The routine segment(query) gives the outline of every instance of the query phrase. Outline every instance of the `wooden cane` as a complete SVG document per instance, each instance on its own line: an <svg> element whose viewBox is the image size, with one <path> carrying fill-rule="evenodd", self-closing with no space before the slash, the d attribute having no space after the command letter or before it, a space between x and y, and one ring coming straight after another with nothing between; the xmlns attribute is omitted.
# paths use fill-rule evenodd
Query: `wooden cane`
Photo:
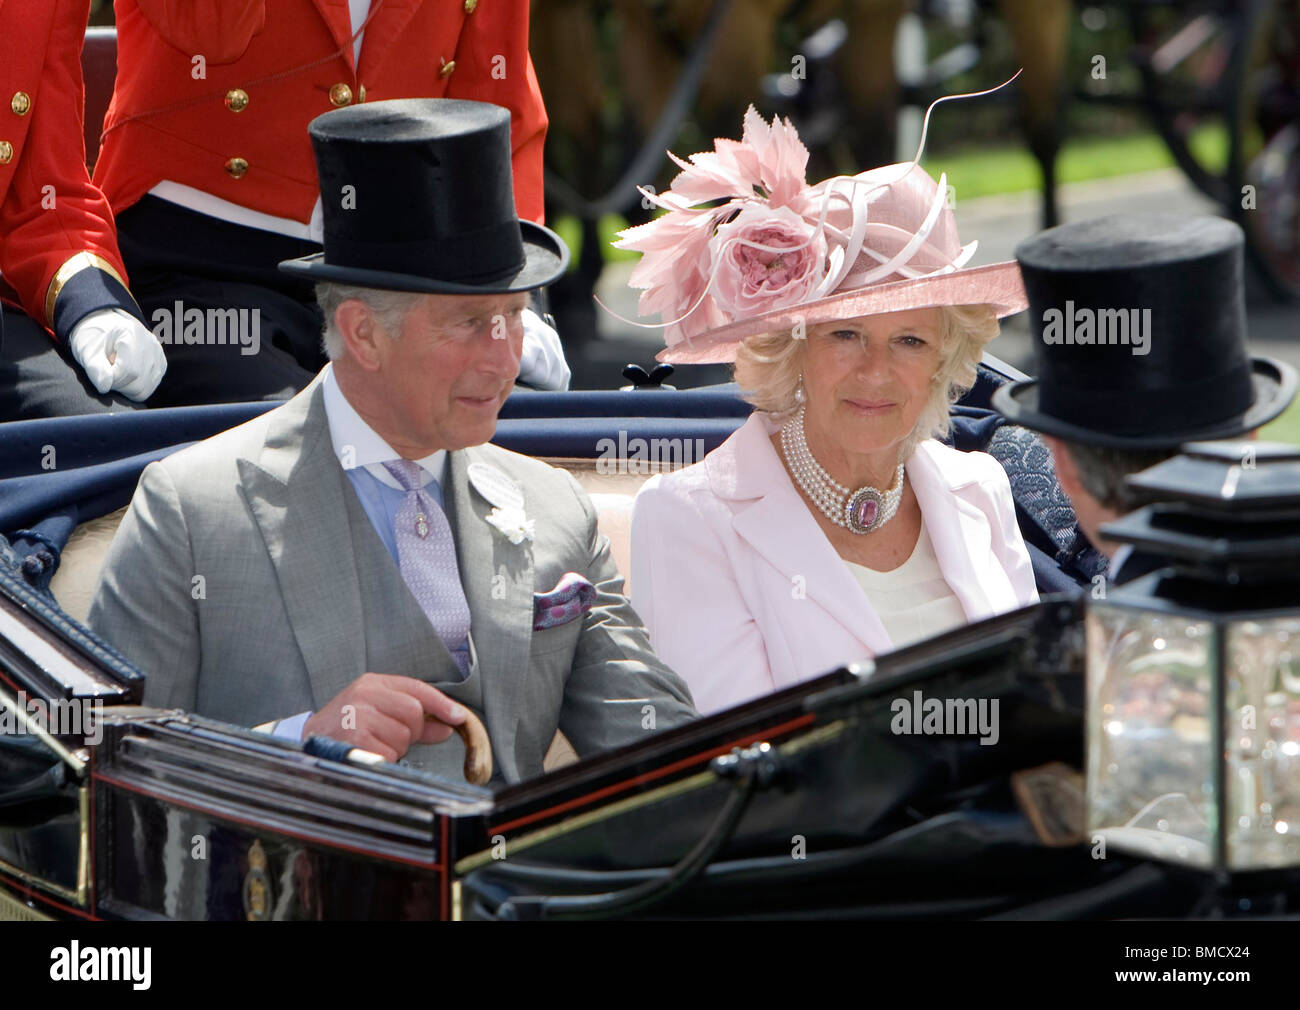
<svg viewBox="0 0 1300 1010"><path fill-rule="evenodd" d="M464 705L467 718L463 723L452 727L462 740L465 747L464 774L467 781L475 785L484 785L490 780L493 768L492 756L490 743L485 727L479 718ZM425 720L429 722L442 722L432 714L426 713Z"/></svg>

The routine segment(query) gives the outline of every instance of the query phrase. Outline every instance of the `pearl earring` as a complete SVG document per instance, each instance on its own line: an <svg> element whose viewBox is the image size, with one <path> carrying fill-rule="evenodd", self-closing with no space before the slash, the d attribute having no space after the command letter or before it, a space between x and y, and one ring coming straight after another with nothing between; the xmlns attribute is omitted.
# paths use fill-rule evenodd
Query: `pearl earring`
<svg viewBox="0 0 1300 1010"><path fill-rule="evenodd" d="M806 398L804 388L803 377L800 373L794 395L795 402L799 404L803 404Z"/></svg>

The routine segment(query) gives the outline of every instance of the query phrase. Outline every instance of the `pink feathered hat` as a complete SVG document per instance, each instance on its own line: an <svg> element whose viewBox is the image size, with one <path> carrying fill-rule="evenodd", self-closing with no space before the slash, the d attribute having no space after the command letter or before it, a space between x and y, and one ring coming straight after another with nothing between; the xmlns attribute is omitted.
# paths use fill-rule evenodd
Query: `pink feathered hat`
<svg viewBox="0 0 1300 1010"><path fill-rule="evenodd" d="M667 346L656 359L680 363L733 362L739 343L752 335L907 309L966 304L990 304L1000 318L1026 309L1028 298L1015 260L964 270L978 243L960 244L944 176L937 182L917 164L935 102L927 112L917 159L811 185L804 182L808 153L789 120L766 123L751 106L745 115L742 141L717 139L714 151L695 154L687 162L668 154L683 170L662 195L642 188L645 198L668 211L651 222L620 232L616 247L643 253L628 282L641 290L639 313L661 315ZM974 97L989 91L940 99Z"/></svg>

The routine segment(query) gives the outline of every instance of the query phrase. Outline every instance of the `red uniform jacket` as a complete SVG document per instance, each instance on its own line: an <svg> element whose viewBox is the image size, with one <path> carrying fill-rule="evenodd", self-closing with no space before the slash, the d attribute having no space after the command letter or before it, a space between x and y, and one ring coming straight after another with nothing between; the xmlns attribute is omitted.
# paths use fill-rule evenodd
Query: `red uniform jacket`
<svg viewBox="0 0 1300 1010"><path fill-rule="evenodd" d="M511 110L515 196L519 216L541 222L543 215L542 152L547 119L528 51L528 0L372 0L358 65L354 63L348 0L117 0L118 68L115 91L106 119L94 177L119 214L165 178L263 213L308 222L319 192L307 125L317 115L354 102L413 97L446 97L490 101Z"/></svg>
<svg viewBox="0 0 1300 1010"><path fill-rule="evenodd" d="M26 313L51 328L54 322L54 305L66 281L77 268L94 267L125 281L108 202L86 175L83 133L83 84L80 56L89 10L89 0L0 0L0 271ZM117 305L114 296L104 297L102 284L89 310ZM112 286L125 307L132 307L124 290ZM65 319L64 333L78 319Z"/></svg>

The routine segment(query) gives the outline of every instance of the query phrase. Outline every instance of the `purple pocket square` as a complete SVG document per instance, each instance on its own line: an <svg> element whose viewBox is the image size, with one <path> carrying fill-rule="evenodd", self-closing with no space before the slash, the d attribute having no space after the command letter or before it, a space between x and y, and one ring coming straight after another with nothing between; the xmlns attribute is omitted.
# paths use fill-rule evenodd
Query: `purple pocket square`
<svg viewBox="0 0 1300 1010"><path fill-rule="evenodd" d="M596 597L595 587L584 577L576 573L570 572L562 576L555 588L546 593L534 593L534 631L545 630L565 624L579 617L590 609Z"/></svg>

